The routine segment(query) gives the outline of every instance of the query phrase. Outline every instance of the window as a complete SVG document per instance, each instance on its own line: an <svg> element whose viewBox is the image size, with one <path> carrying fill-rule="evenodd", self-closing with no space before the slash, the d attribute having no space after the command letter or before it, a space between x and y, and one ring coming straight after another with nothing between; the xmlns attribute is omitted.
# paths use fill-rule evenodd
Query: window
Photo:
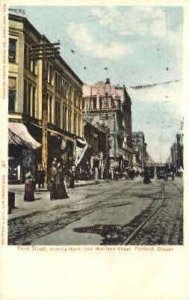
<svg viewBox="0 0 189 300"><path fill-rule="evenodd" d="M9 104L8 109L9 107L9 112L15 112L15 108L16 96L16 78L14 77L9 77Z"/></svg>
<svg viewBox="0 0 189 300"><path fill-rule="evenodd" d="M66 127L67 123L67 107L63 107L63 129L66 130L67 129L67 125Z"/></svg>
<svg viewBox="0 0 189 300"><path fill-rule="evenodd" d="M24 47L24 65L25 69L29 69L29 63L30 65L29 60L29 49L28 45L25 44Z"/></svg>
<svg viewBox="0 0 189 300"><path fill-rule="evenodd" d="M74 121L73 119L74 125L74 134L77 134L77 115L78 114L74 113Z"/></svg>
<svg viewBox="0 0 189 300"><path fill-rule="evenodd" d="M48 122L51 123L52 123L52 96L48 95Z"/></svg>
<svg viewBox="0 0 189 300"><path fill-rule="evenodd" d="M89 108L90 110L89 104L90 106L90 98L86 98L84 101L84 109L88 110Z"/></svg>
<svg viewBox="0 0 189 300"><path fill-rule="evenodd" d="M27 90L27 82L28 81L24 80L24 92L23 107L23 111L26 115L27 113L27 97L28 99L27 95L28 97Z"/></svg>
<svg viewBox="0 0 189 300"><path fill-rule="evenodd" d="M53 68L49 62L48 64L48 83L52 85L53 77Z"/></svg>
<svg viewBox="0 0 189 300"><path fill-rule="evenodd" d="M36 61L34 60L29 60L29 70L34 74L36 74Z"/></svg>
<svg viewBox="0 0 189 300"><path fill-rule="evenodd" d="M28 70L34 74L36 73L36 62L35 60L31 60L30 58L29 51L29 47L26 43L24 46L24 68Z"/></svg>
<svg viewBox="0 0 189 300"><path fill-rule="evenodd" d="M32 116L35 117L35 98L36 88L33 86L32 100Z"/></svg>
<svg viewBox="0 0 189 300"><path fill-rule="evenodd" d="M98 108L96 106L96 99L93 99L93 109L94 109Z"/></svg>
<svg viewBox="0 0 189 300"><path fill-rule="evenodd" d="M80 128L81 116L79 114L78 119L78 134L80 137Z"/></svg>
<svg viewBox="0 0 189 300"><path fill-rule="evenodd" d="M55 73L55 91L61 93L61 78L59 74L57 73Z"/></svg>
<svg viewBox="0 0 189 300"><path fill-rule="evenodd" d="M61 111L60 102L56 101L55 104L55 125L60 128L60 124L61 126L60 121L60 113Z"/></svg>
<svg viewBox="0 0 189 300"><path fill-rule="evenodd" d="M68 131L71 132L71 111L69 108L68 113Z"/></svg>
<svg viewBox="0 0 189 300"><path fill-rule="evenodd" d="M16 62L16 40L14 39L9 39L9 62L14 63Z"/></svg>
<svg viewBox="0 0 189 300"><path fill-rule="evenodd" d="M27 114L30 115L31 113L31 100L32 90L32 86L29 82L28 91L28 95L27 110Z"/></svg>
<svg viewBox="0 0 189 300"><path fill-rule="evenodd" d="M108 108L109 106L109 98L107 97L103 98L101 98L101 108Z"/></svg>

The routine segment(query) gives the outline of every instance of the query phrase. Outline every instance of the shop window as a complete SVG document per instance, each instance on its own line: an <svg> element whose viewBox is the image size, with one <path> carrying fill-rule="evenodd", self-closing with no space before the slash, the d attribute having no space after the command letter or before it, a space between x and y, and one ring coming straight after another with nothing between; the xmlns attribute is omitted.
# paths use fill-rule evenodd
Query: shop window
<svg viewBox="0 0 189 300"><path fill-rule="evenodd" d="M16 39L9 39L9 62L14 63L16 62L16 43L17 43Z"/></svg>
<svg viewBox="0 0 189 300"><path fill-rule="evenodd" d="M8 109L9 107L9 112L15 112L16 95L16 78L12 77L9 77L9 102Z"/></svg>

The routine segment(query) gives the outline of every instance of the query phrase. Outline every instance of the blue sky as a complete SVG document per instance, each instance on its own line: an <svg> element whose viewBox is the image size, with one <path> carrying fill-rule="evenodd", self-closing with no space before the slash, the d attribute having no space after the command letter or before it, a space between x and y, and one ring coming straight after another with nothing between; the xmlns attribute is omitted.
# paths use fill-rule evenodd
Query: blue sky
<svg viewBox="0 0 189 300"><path fill-rule="evenodd" d="M109 77L112 84L125 84L132 99L133 125L133 130L144 131L150 154L155 160L166 159L169 154L169 148L175 139L175 135L179 127L179 123L182 117L182 36L183 16L182 7L124 6L77 6L62 6L58 7L48 6L41 7L29 6L16 7L25 9L25 15L37 29L48 37L51 42L61 41L61 55L83 81L91 84ZM129 88L132 86L165 82L174 80L179 81L150 88L136 90ZM108 68L107 72L104 67Z"/></svg>

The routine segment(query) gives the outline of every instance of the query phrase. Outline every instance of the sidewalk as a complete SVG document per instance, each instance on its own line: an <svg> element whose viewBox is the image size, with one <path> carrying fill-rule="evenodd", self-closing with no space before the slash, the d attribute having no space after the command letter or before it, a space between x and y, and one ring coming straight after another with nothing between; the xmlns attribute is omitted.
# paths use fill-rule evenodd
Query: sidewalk
<svg viewBox="0 0 189 300"><path fill-rule="evenodd" d="M15 193L15 207L17 208L12 209L12 213L8 215L8 219L12 219L28 215L33 213L37 213L41 211L48 211L53 209L57 209L59 207L63 207L68 208L71 203L84 197L84 193L80 190L79 193L73 193L77 188L78 187L90 185L96 185L96 182L93 180L89 181L79 181L75 183L75 187L76 189L68 189L68 192L69 198L66 199L50 200L50 192L46 190L41 189L37 189L35 192L35 201L29 202L25 202L24 199L24 184L13 184L8 186L8 190ZM98 184L107 182L107 180L100 180L99 179Z"/></svg>

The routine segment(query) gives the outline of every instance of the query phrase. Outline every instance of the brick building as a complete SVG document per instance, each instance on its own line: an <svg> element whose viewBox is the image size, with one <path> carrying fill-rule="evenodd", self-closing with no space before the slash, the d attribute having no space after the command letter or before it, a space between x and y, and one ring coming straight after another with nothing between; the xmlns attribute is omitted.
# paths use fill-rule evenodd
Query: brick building
<svg viewBox="0 0 189 300"><path fill-rule="evenodd" d="M109 152L108 154L110 166L114 166L117 168L122 169L129 165L132 161L132 121L131 104L131 100L124 85L123 87L111 85L109 78L104 82L98 82L93 85L83 85L83 111L84 115L89 121L91 123L95 125L103 125L109 128Z"/></svg>
<svg viewBox="0 0 189 300"><path fill-rule="evenodd" d="M18 165L21 167L21 174L24 167L22 162L29 163L27 159L31 157L30 161L33 161L35 156L36 163L41 161L42 127L42 113L43 79L44 70L42 60L32 60L30 56L31 45L42 43L51 43L46 37L37 31L35 27L25 18L17 15L9 14L9 78L8 82L9 94L8 104L9 112L9 152L10 160L14 168ZM48 126L47 124L48 138L48 164L55 157L62 157L66 160L74 156L74 149L77 138L83 139L82 102L82 82L80 79L66 63L62 57L59 55L54 59L49 58L47 62L46 83Z"/></svg>

